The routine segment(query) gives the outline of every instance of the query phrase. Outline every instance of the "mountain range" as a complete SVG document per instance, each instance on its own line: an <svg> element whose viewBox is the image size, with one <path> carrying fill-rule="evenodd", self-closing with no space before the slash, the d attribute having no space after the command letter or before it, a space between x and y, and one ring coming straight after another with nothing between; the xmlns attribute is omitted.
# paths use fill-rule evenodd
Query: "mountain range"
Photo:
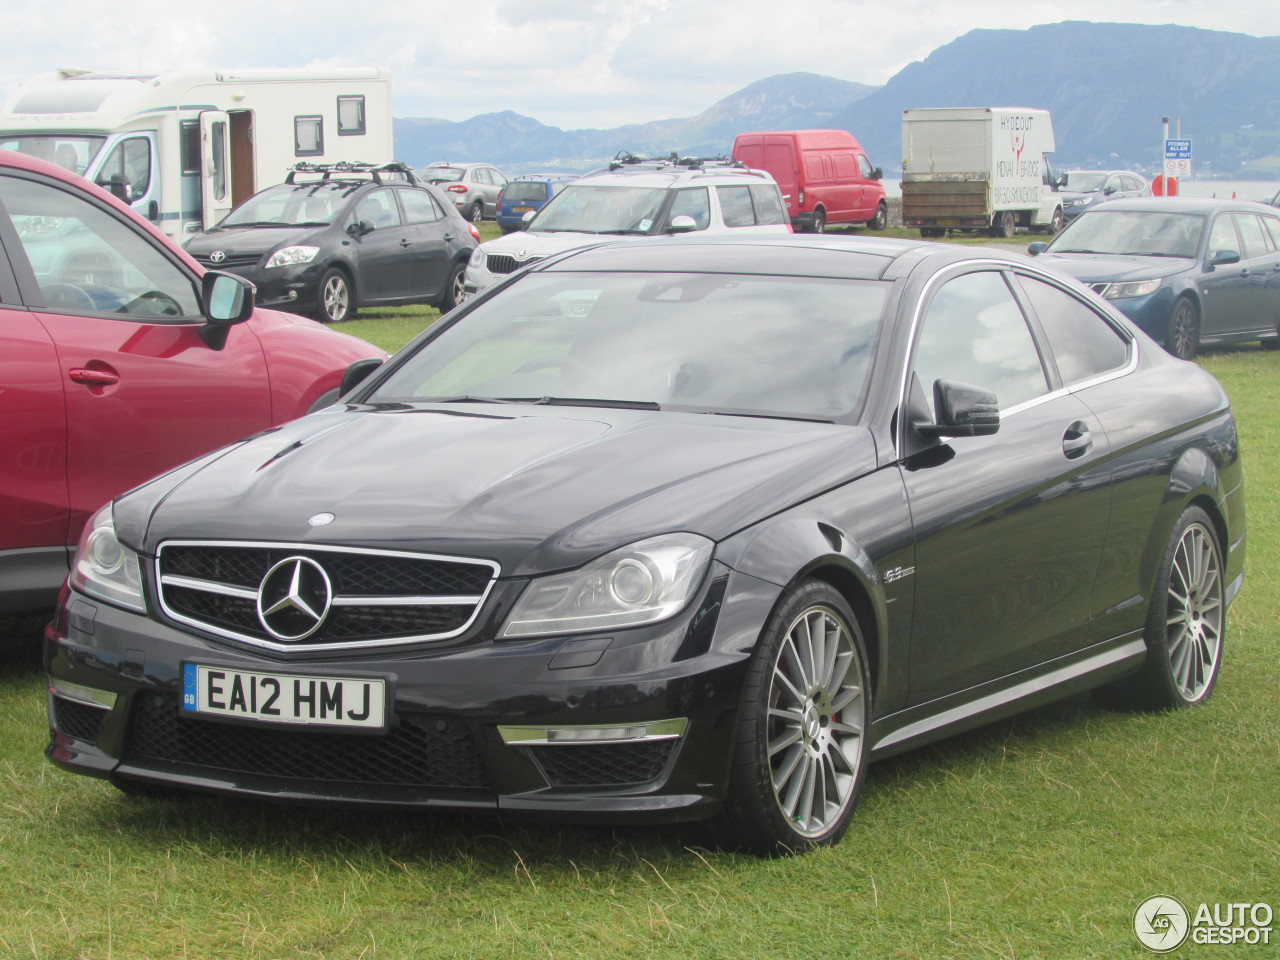
<svg viewBox="0 0 1280 960"><path fill-rule="evenodd" d="M394 131L397 158L417 166L436 160L494 162L511 173L545 170L584 171L623 151L646 155L726 156L738 131L837 127L852 132L888 177L899 169L901 113L909 107L1020 106L1050 109L1056 134L1055 167L1124 167L1155 172L1160 155L1163 117L1170 117L1193 142L1196 174L1262 179L1280 175L1280 37L1260 37L1188 27L1067 21L1019 30L975 29L907 66L880 88L809 73L777 75L752 83L695 116L606 129L563 130L510 111L480 115L459 123L429 118L395 118Z"/></svg>

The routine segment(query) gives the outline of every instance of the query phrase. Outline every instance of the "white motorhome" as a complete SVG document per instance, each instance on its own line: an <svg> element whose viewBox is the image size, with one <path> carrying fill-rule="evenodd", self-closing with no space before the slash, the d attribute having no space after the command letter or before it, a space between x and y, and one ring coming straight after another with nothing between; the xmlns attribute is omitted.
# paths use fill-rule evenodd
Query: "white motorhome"
<svg viewBox="0 0 1280 960"><path fill-rule="evenodd" d="M393 159L389 71L383 68L194 70L135 76L64 69L27 80L8 97L0 114L0 149L16 150L55 162L109 189L177 240L210 226L258 190L284 181L290 166L301 161L324 163L343 161L385 162Z"/></svg>
<svg viewBox="0 0 1280 960"><path fill-rule="evenodd" d="M989 231L992 236L1012 237L1017 226L1056 232L1062 225L1062 204L1047 156L1056 149L1050 113L1042 108L910 108L903 113L902 217L904 225L919 227L922 236L941 236L948 230Z"/></svg>

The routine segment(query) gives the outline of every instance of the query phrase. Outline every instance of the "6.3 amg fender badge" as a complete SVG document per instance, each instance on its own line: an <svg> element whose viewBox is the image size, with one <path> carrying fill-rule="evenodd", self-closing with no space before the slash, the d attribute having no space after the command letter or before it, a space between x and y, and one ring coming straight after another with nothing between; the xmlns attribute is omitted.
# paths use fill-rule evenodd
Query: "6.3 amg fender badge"
<svg viewBox="0 0 1280 960"><path fill-rule="evenodd" d="M883 572L882 576L884 584L888 584L914 574L915 569L914 566L906 567L899 566Z"/></svg>
<svg viewBox="0 0 1280 960"><path fill-rule="evenodd" d="M327 616L333 599L332 585L326 573L319 563L307 557L293 556L278 562L269 570L260 583L257 600L258 618L264 629L275 638L285 641L295 641L307 638L318 630Z"/></svg>

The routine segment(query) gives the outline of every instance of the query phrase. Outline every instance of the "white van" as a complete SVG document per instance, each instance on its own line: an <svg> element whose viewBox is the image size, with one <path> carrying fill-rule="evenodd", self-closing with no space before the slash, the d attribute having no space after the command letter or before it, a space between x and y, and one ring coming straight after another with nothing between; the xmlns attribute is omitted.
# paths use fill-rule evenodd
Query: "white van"
<svg viewBox="0 0 1280 960"><path fill-rule="evenodd" d="M141 75L62 70L29 79L10 95L0 112L0 147L50 160L109 189L178 241L209 226L260 189L283 182L289 169L300 161L327 163L342 161L384 162L393 159L389 71L382 68L194 70Z"/></svg>

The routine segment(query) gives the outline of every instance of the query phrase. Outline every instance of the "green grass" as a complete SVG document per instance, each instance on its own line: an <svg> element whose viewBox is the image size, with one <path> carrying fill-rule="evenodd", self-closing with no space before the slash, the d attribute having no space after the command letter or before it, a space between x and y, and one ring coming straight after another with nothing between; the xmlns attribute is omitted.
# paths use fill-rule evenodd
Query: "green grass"
<svg viewBox="0 0 1280 960"><path fill-rule="evenodd" d="M385 958L680 958L839 958L1020 958L1149 958L1131 934L1132 911L1148 895L1171 894L1190 904L1269 901L1280 909L1280 811L1275 748L1280 739L1280 672L1275 651L1280 611L1280 506L1275 478L1280 475L1280 355L1251 347L1212 354L1202 362L1228 386L1239 418L1249 486L1250 551L1247 584L1231 612L1225 664L1216 693L1204 708L1175 715L1109 713L1082 696L872 766L859 812L842 844L804 857L768 862L698 847L696 834L677 829L537 825L494 817L308 810L210 797L151 802L125 798L104 782L62 773L40 756L47 736L35 619L0 625L0 959L75 960L170 958ZM1186 944L1176 957L1276 956L1267 949Z"/></svg>

